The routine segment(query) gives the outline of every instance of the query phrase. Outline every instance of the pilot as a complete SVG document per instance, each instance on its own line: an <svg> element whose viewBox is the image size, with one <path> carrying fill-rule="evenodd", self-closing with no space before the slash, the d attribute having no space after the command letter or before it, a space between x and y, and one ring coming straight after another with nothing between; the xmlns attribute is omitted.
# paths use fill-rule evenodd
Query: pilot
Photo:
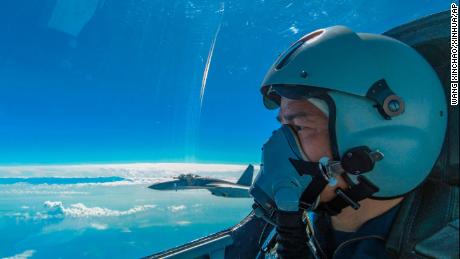
<svg viewBox="0 0 460 259"><path fill-rule="evenodd" d="M276 244L272 249L281 258L367 258L416 257L419 252L450 257L458 251L457 245L446 239L441 241L443 248L418 245L416 252L414 239L409 240L404 231L416 232L413 227L422 211L432 212L437 205L429 204L420 209L420 190L448 188L426 181L441 151L446 133L447 119L447 108L443 87L434 69L417 51L397 40L381 35L354 32L344 26L334 26L309 33L293 44L271 67L263 81L261 90L265 106L270 109L279 109L277 118L281 125L263 146L261 169L250 190L255 202L254 209L257 215L276 226ZM435 225L438 231L456 219L456 238L458 243L458 212L444 212L444 218L435 224L433 220L442 218L438 215L427 217L423 232L417 236L417 242L426 237Z"/></svg>

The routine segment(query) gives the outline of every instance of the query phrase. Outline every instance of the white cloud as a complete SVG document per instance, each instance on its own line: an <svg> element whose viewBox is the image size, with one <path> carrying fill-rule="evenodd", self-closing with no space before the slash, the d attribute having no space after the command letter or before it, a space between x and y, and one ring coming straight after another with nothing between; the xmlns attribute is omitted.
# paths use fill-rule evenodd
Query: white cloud
<svg viewBox="0 0 460 259"><path fill-rule="evenodd" d="M14 213L9 215L11 216L27 220L30 219L38 220L45 219L54 219L67 217L74 218L104 217L112 217L125 216L137 213L158 207L152 204L141 205L135 206L127 210L114 210L106 208L100 207L88 207L82 203L78 203L72 204L68 207L64 205L61 201L45 201L44 204L45 211L37 212L32 216L28 212L24 213Z"/></svg>
<svg viewBox="0 0 460 259"><path fill-rule="evenodd" d="M95 223L91 223L90 226L95 229L100 230L104 230L108 229L108 225L106 224Z"/></svg>
<svg viewBox="0 0 460 259"><path fill-rule="evenodd" d="M72 204L68 207L63 206L62 202L58 201L59 202L46 201L44 205L47 208L49 208L48 214L56 212L60 213L66 216L73 217L99 217L122 216L129 215L151 209L156 207L156 205L146 205L136 206L127 210L112 210L107 208L95 207L88 207L81 203Z"/></svg>
<svg viewBox="0 0 460 259"><path fill-rule="evenodd" d="M168 211L169 209L172 213L176 213L184 210L187 208L185 205L176 205L178 206L173 205L172 206L168 206Z"/></svg>
<svg viewBox="0 0 460 259"><path fill-rule="evenodd" d="M13 217L17 219L30 220L28 219L34 218L28 213L30 212L12 212L10 213L5 213L4 215L8 217Z"/></svg>
<svg viewBox="0 0 460 259"><path fill-rule="evenodd" d="M191 224L191 222L189 221L177 221L176 223L177 225L181 225L182 226Z"/></svg>
<svg viewBox="0 0 460 259"><path fill-rule="evenodd" d="M26 184L20 183L13 186L19 188L10 188L0 189L0 195L85 195L90 194L87 192L62 190L68 187L64 185L39 185L35 186L29 185L26 186ZM24 188L27 187L27 189Z"/></svg>
<svg viewBox="0 0 460 259"><path fill-rule="evenodd" d="M131 229L127 228L129 227L125 227L121 229L121 232L126 233L131 233L132 232Z"/></svg>
<svg viewBox="0 0 460 259"><path fill-rule="evenodd" d="M33 255L36 251L34 250L27 250L23 252L22 253L11 256L12 257L6 257L2 259L24 259L32 257Z"/></svg>

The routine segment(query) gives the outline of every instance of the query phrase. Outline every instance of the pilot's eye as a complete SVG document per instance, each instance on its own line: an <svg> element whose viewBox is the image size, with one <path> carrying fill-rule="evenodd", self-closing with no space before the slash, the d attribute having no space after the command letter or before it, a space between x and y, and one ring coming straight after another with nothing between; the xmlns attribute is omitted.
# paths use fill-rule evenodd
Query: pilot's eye
<svg viewBox="0 0 460 259"><path fill-rule="evenodd" d="M303 129L302 128L302 127L294 125L293 126L294 130L297 132Z"/></svg>

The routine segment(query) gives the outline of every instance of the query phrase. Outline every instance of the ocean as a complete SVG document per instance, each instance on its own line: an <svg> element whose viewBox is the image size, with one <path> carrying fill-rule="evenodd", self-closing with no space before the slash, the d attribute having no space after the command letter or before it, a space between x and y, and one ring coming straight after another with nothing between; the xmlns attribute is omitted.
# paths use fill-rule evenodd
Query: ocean
<svg viewBox="0 0 460 259"><path fill-rule="evenodd" d="M115 165L24 166L0 167L0 234L0 258L80 258L84 257L121 258L137 258L170 248L235 225L250 212L252 202L251 198L226 198L213 196L208 190L157 191L146 188L152 183L169 180L181 173L192 173L204 176L218 177L235 182L246 166L228 165L160 164L122 164Z"/></svg>

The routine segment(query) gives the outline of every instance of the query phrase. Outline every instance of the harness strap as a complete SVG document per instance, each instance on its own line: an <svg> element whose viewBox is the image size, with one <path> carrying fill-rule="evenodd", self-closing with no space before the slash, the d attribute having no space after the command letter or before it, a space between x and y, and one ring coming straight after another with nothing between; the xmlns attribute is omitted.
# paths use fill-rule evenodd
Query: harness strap
<svg viewBox="0 0 460 259"><path fill-rule="evenodd" d="M331 201L327 203L321 204L316 208L314 208L317 198L329 182L323 172L322 172L318 162L310 162L289 158L290 161L300 175L310 175L313 179L303 192L300 198L299 208L300 207L307 210L322 210L332 216L339 214L343 208L350 206L357 210L360 206L358 202L366 198L370 197L375 193L379 191L379 188L372 183L365 177L361 175L357 176L358 183L345 190L338 188L336 191L337 196Z"/></svg>
<svg viewBox="0 0 460 259"><path fill-rule="evenodd" d="M300 175L310 175L312 178L312 180L305 190L303 192L300 199L299 207L306 210L314 208L317 198L322 191L328 183L326 179L322 174L319 168L319 164L316 162L308 162L294 159L290 158L290 161L296 169Z"/></svg>
<svg viewBox="0 0 460 259"><path fill-rule="evenodd" d="M371 197L375 193L379 191L379 188L373 184L367 179L363 176L358 176L359 183L345 190L339 188L336 190L337 196L331 201L327 203L321 204L317 209L324 211L332 216L339 214L343 208L350 206L357 210L360 206L358 202L366 198Z"/></svg>

